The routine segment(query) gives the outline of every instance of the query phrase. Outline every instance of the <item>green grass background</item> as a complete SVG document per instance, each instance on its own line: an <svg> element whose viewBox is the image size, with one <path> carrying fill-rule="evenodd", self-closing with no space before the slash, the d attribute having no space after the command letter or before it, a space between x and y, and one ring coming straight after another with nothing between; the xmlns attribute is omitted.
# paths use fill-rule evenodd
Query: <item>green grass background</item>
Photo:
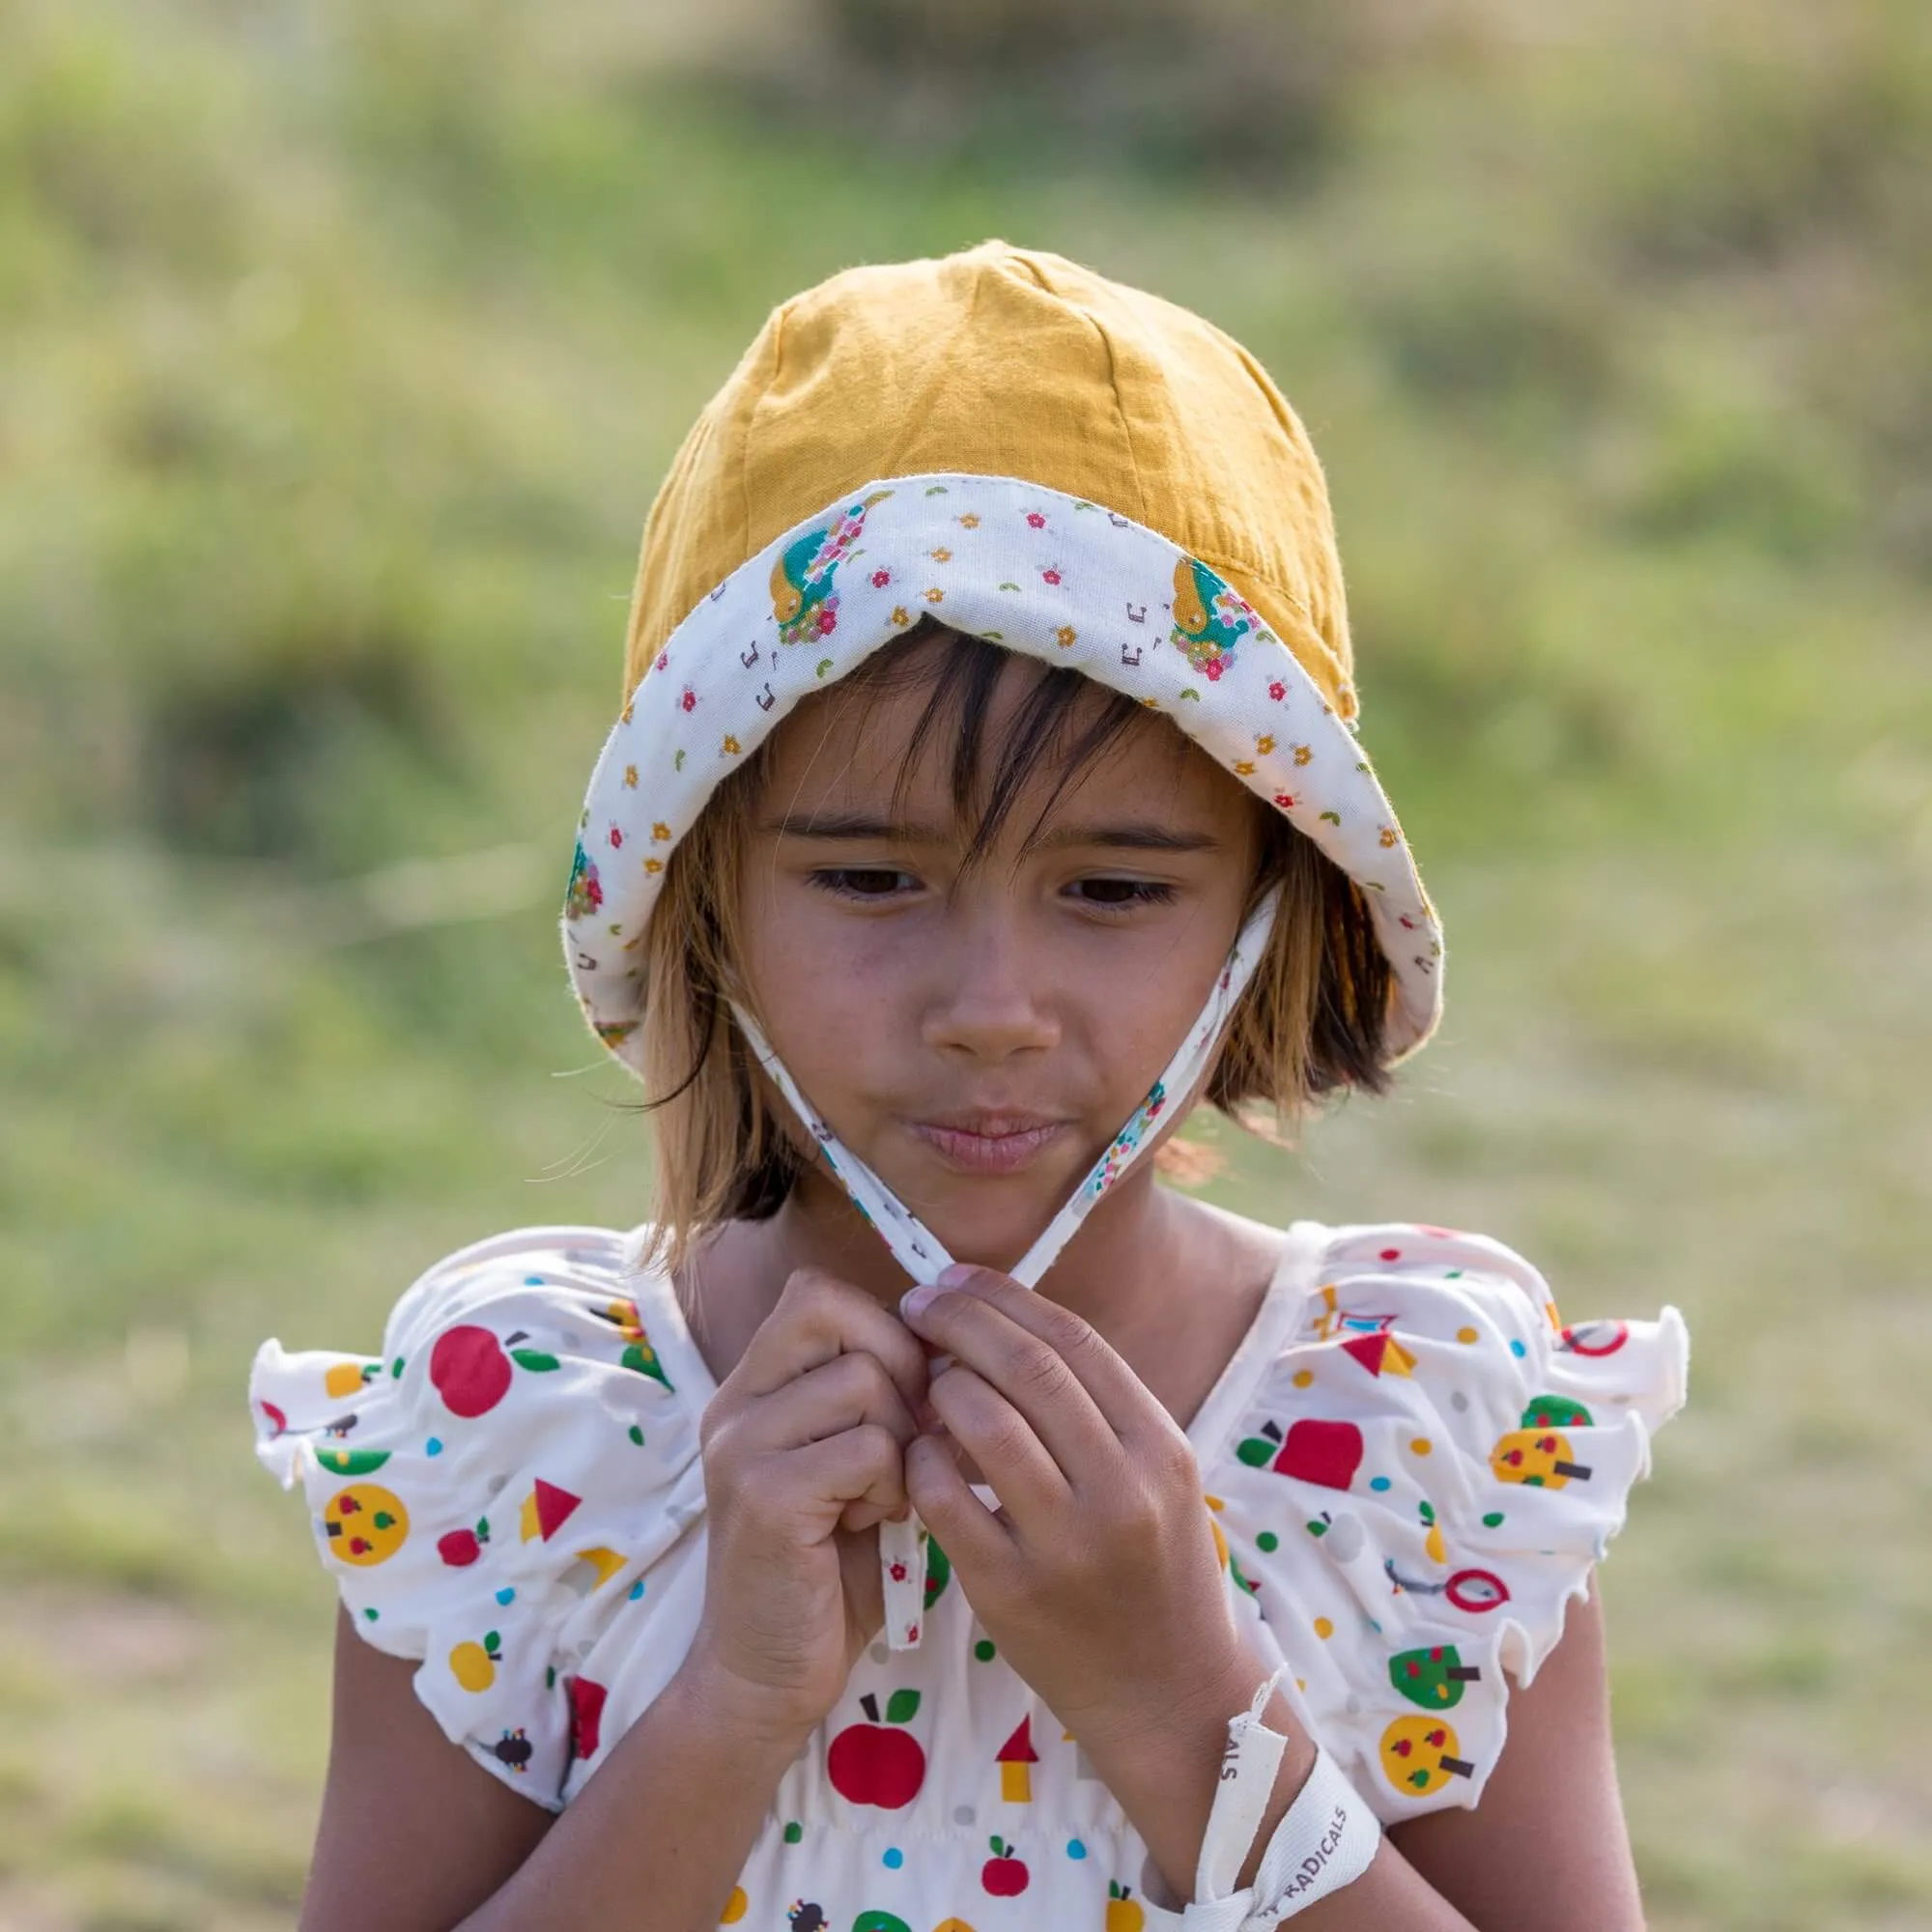
<svg viewBox="0 0 1932 1932"><path fill-rule="evenodd" d="M257 1340L362 1349L412 1275L450 1245L522 1221L640 1219L644 1144L566 994L553 923L582 784L617 698L622 622L640 521L674 442L775 302L840 267L1007 236L1198 306L1256 351L1301 411L1329 468L1372 745L1448 925L1448 1018L1392 1098L1336 1110L1291 1157L1216 1127L1222 1200L1267 1218L1406 1216L1491 1230L1542 1264L1568 1318L1684 1309L1695 1342L1691 1396L1604 1569L1624 1791L1654 1927L1789 1931L1932 1923L1932 1432L1928 1432L1932 862L1927 597L1932 520L1932 32L1910 0L1339 7L1220 0L985 0L971 12L846 0L721 0L698 6L0 0L0 1924L29 1932L239 1932L293 1920L325 1758L330 1598L300 1511L253 1463L242 1383Z"/></svg>

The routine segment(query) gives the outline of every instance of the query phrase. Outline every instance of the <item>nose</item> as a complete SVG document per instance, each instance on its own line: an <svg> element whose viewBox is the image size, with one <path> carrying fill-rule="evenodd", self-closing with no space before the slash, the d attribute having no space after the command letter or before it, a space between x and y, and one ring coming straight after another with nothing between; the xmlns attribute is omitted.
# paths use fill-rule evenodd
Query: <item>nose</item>
<svg viewBox="0 0 1932 1932"><path fill-rule="evenodd" d="M1009 910L961 914L949 923L943 979L922 1023L924 1043L994 1065L1019 1052L1050 1048L1059 1042L1060 1027L1039 962L1031 958L1024 933Z"/></svg>

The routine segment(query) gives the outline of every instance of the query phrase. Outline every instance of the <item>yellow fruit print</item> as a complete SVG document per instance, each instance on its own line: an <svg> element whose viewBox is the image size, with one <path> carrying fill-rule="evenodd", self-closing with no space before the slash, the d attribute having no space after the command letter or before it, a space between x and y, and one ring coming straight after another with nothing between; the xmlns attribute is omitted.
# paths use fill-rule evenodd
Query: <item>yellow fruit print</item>
<svg viewBox="0 0 1932 1932"><path fill-rule="evenodd" d="M1459 1741L1455 1730L1436 1716L1404 1716L1392 1721L1382 1735L1378 1758L1386 1777L1397 1790L1412 1797L1427 1797L1446 1787L1453 1776L1471 1776L1476 1766L1458 1757Z"/></svg>
<svg viewBox="0 0 1932 1932"><path fill-rule="evenodd" d="M720 1918L719 1924L724 1925L735 1924L744 1918L749 1908L748 1897L742 1886L734 1886Z"/></svg>
<svg viewBox="0 0 1932 1932"><path fill-rule="evenodd" d="M1145 1914L1140 1902L1130 1896L1130 1888L1121 1886L1118 1881L1110 1881L1110 1892L1105 1915L1105 1932L1141 1932L1145 1924Z"/></svg>
<svg viewBox="0 0 1932 1932"><path fill-rule="evenodd" d="M329 1367L324 1378L325 1392L331 1398L342 1399L358 1393L365 1383L364 1364L357 1362L340 1362Z"/></svg>
<svg viewBox="0 0 1932 1932"><path fill-rule="evenodd" d="M975 1932L975 1928L967 1921L956 1917L950 1917L936 1925L933 1932Z"/></svg>
<svg viewBox="0 0 1932 1932"><path fill-rule="evenodd" d="M330 1553L339 1560L359 1567L372 1567L391 1557L407 1538L410 1519L402 1502L392 1492L377 1484L358 1483L338 1492L326 1506L323 1520Z"/></svg>
<svg viewBox="0 0 1932 1932"><path fill-rule="evenodd" d="M1491 1455L1492 1469L1499 1481L1554 1490L1563 1490L1571 1479L1588 1479L1591 1469L1573 1462L1573 1447L1566 1435L1545 1429L1532 1428L1516 1430L1500 1437Z"/></svg>
<svg viewBox="0 0 1932 1932"><path fill-rule="evenodd" d="M489 1689L495 1681L496 1665L501 1657L499 1634L492 1630L481 1642L464 1640L452 1648L448 1661L451 1673L461 1688L471 1693L479 1693Z"/></svg>

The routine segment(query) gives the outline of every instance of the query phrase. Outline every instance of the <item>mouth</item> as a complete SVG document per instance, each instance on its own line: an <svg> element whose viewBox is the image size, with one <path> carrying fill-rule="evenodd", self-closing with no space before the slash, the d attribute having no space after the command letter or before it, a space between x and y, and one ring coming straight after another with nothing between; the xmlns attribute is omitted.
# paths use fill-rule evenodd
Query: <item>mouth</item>
<svg viewBox="0 0 1932 1932"><path fill-rule="evenodd" d="M904 1123L910 1133L956 1172L983 1175L1014 1173L1028 1166L1074 1124L1069 1121L1014 1111L972 1110Z"/></svg>

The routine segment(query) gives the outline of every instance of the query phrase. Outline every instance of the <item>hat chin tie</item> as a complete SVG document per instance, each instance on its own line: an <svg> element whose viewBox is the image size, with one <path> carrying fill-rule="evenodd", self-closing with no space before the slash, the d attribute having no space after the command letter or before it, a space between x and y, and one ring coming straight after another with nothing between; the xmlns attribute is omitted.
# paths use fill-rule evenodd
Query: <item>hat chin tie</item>
<svg viewBox="0 0 1932 1932"><path fill-rule="evenodd" d="M1261 900L1243 923L1195 1025L1140 1104L1009 1274L1022 1287L1034 1288L1099 1200L1113 1187L1152 1137L1151 1125L1166 1104L1191 1094L1211 1061L1226 1021L1257 967L1277 916L1281 890L1277 885ZM845 1149L804 1096L757 1025L738 1003L729 1009L753 1053L780 1089L857 1208L916 1284L930 1284L954 1260L935 1236L909 1210L862 1159ZM887 1636L894 1650L918 1648L923 1619L927 1532L915 1514L878 1524Z"/></svg>

